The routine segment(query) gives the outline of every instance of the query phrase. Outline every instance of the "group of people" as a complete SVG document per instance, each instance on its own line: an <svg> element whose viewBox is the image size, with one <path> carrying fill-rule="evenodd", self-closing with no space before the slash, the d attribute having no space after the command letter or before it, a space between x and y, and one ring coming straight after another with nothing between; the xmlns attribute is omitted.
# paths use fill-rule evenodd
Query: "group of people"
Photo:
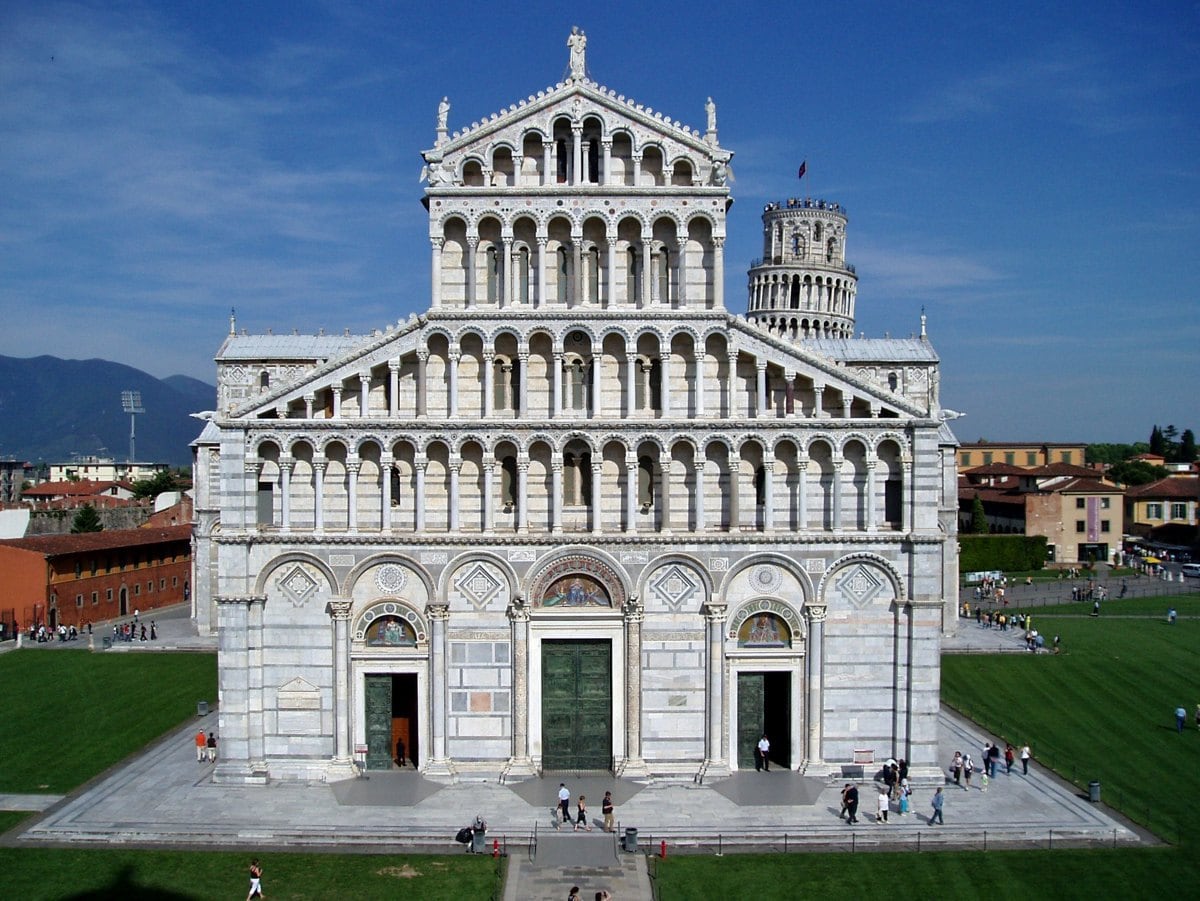
<svg viewBox="0 0 1200 901"><path fill-rule="evenodd" d="M148 631L147 624L136 622L113 625L113 640L129 642L137 640L143 641L152 640L157 640L157 631L155 621L151 620Z"/></svg>
<svg viewBox="0 0 1200 901"><path fill-rule="evenodd" d="M554 810L556 831L562 824L573 824L573 831L578 831L581 827L590 832L593 828L588 816L586 795L580 794L576 803L576 814L573 819L570 811L571 793L564 783L560 783L557 799L557 804ZM601 803L601 813L603 817L603 832L615 832L615 809L611 791L606 791Z"/></svg>
<svg viewBox="0 0 1200 901"><path fill-rule="evenodd" d="M582 901L583 896L580 893L581 891L579 886L572 886L568 896L568 901ZM594 895L594 901L612 901L612 895L606 890L597 890Z"/></svg>
<svg viewBox="0 0 1200 901"><path fill-rule="evenodd" d="M56 629L50 630L44 624L30 625L29 639L38 643L44 643L52 641L56 636L59 642L76 641L80 632L74 624L67 626L59 624ZM91 634L91 623L87 626L89 634Z"/></svg>
<svg viewBox="0 0 1200 901"><path fill-rule="evenodd" d="M989 779L995 779L1001 759L1003 760L1006 775L1010 774L1018 756L1021 762L1023 775L1028 775L1028 768L1032 753L1029 744L1023 745L1019 751L1010 743L1006 743L1006 747L1002 753L997 743L993 742L983 747L981 756L982 764L981 790L986 791ZM976 765L970 754L956 751L950 765L949 769L955 785L959 785L966 789L970 789L972 776L976 769Z"/></svg>
<svg viewBox="0 0 1200 901"><path fill-rule="evenodd" d="M217 741L214 733L210 731L206 734L203 729L199 729L195 736L194 741L198 763L213 762L216 760L217 747Z"/></svg>

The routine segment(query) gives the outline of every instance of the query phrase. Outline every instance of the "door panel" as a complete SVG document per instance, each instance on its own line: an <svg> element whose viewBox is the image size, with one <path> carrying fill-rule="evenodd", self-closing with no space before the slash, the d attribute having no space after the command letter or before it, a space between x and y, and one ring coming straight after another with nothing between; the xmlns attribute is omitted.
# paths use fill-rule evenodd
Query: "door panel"
<svg viewBox="0 0 1200 901"><path fill-rule="evenodd" d="M394 747L392 741L392 675L365 675L365 708L367 755L366 765L368 769L391 769Z"/></svg>
<svg viewBox="0 0 1200 901"><path fill-rule="evenodd" d="M595 641L546 641L542 643L542 699L543 766L547 769L609 769L612 764L612 680L611 643L605 640Z"/></svg>
<svg viewBox="0 0 1200 901"><path fill-rule="evenodd" d="M764 697L765 673L738 673L737 729L737 761L740 769L754 768L755 764L755 749L764 729Z"/></svg>

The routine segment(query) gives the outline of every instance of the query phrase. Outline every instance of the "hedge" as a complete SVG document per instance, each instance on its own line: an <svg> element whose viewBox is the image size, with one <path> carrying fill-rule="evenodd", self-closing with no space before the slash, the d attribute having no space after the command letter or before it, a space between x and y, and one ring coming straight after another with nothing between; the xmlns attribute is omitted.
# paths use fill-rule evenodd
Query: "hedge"
<svg viewBox="0 0 1200 901"><path fill-rule="evenodd" d="M959 572L966 572L998 570L1008 572L1042 569L1047 558L1047 536L960 534L958 538L960 549Z"/></svg>

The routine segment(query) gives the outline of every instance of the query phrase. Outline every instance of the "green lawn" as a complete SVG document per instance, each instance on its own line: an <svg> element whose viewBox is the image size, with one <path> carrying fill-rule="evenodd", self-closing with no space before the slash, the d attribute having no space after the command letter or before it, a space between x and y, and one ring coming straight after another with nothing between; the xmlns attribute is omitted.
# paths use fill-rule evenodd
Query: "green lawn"
<svg viewBox="0 0 1200 901"><path fill-rule="evenodd" d="M0 877L5 897L30 901L37 899L111 899L115 901L244 898L248 887L249 853L222 851L156 851L85 849L0 848ZM487 901L496 883L497 862L487 855L370 855L254 852L264 868L263 885L266 896L274 901L324 901L328 899L416 899L420 901Z"/></svg>
<svg viewBox="0 0 1200 901"><path fill-rule="evenodd" d="M1168 596L1158 596L1118 599L1114 595L1107 600L1101 602L1101 616L1144 616L1158 619L1165 623L1168 608L1174 606L1180 616L1200 616L1200 592ZM1053 614L1058 613L1081 616L1091 615L1092 602L1081 601L1064 603L1042 607L1027 607L1023 608L1013 605L1013 609L1021 609L1037 617L1039 613Z"/></svg>
<svg viewBox="0 0 1200 901"><path fill-rule="evenodd" d="M1144 898L1185 893L1200 880L1200 808L1200 733L1193 724L1182 736L1175 732L1173 710L1182 703L1191 713L1200 699L1200 674L1195 649L1200 641L1200 620L1166 626L1163 602L1150 599L1143 619L1035 616L1039 631L1063 636L1062 655L968 655L943 657L943 700L1015 743L1030 742L1038 765L1051 765L1081 786L1093 779L1101 780L1104 800L1141 822L1147 822L1176 847L1104 850L765 855L672 857L659 865L660 901L687 901L721 897L759 901L839 895L881 895L891 898L1103 898ZM1175 598L1182 616L1185 599Z"/></svg>
<svg viewBox="0 0 1200 901"><path fill-rule="evenodd" d="M28 649L0 654L0 725L0 793L66 793L195 715L197 700L216 700L216 657L212 654L178 653L92 653L86 650Z"/></svg>

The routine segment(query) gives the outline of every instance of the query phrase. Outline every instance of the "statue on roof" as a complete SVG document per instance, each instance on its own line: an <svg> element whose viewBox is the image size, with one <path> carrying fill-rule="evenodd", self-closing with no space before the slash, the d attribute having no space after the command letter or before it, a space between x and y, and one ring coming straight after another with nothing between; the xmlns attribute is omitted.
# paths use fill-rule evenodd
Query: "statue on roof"
<svg viewBox="0 0 1200 901"><path fill-rule="evenodd" d="M717 131L716 112L716 107L711 97L708 97L705 106L707 121L707 131L711 133Z"/></svg>
<svg viewBox="0 0 1200 901"><path fill-rule="evenodd" d="M567 44L570 52L569 59L570 75L572 79L585 79L585 56L587 39L585 33L577 26L573 26Z"/></svg>
<svg viewBox="0 0 1200 901"><path fill-rule="evenodd" d="M448 97L443 97L438 105L437 120L437 129L440 131L446 131L448 123L448 116L450 108Z"/></svg>

